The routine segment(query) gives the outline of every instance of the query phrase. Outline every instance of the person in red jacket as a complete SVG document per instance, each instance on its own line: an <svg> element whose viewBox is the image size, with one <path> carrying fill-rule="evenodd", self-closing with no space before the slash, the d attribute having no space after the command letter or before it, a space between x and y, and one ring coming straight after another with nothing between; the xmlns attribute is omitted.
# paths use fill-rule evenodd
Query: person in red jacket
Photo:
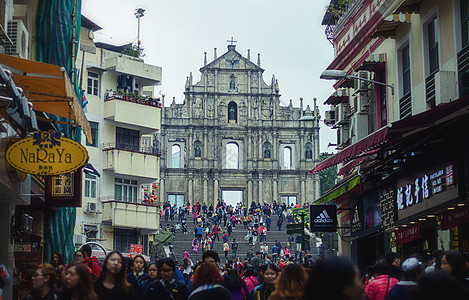
<svg viewBox="0 0 469 300"><path fill-rule="evenodd" d="M85 245L81 247L81 249L85 257L84 256L85 262L84 262L90 269L91 267L93 277L97 278L98 277L99 277L101 273L101 269L98 263L97 264L97 260L96 256L91 256L92 252L92 250L90 246L89 245Z"/></svg>
<svg viewBox="0 0 469 300"><path fill-rule="evenodd" d="M370 282L367 286L365 290L366 295L368 300L385 300L389 294L392 288L398 281L397 279L390 277L389 273L390 271L390 267L387 263L385 259L379 259L373 267L375 276L374 280Z"/></svg>

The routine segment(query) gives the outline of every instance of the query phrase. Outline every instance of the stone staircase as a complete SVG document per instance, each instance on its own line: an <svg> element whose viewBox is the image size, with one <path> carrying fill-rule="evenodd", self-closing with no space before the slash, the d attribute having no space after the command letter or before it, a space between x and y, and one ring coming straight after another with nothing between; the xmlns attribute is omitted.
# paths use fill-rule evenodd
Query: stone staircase
<svg viewBox="0 0 469 300"><path fill-rule="evenodd" d="M224 256L222 236L224 231L226 231L226 227L224 227L222 221L221 230L219 234L220 241L215 241L213 248L219 255L222 264L229 259L233 259L231 246L234 238L238 243L238 247L237 256L243 260L251 248L253 252L260 251L259 236L255 246L251 246L244 239L248 231L244 227L242 223L233 228L231 236L228 239L230 250L226 260ZM181 231L177 231L175 235L175 239L171 242L173 246L173 250L179 263L182 262L182 253L186 250L191 253L192 248L191 244L194 237L194 225L192 215L187 216L187 234L185 234ZM271 215L271 227L267 234L267 238L268 252L271 257L272 253L272 248L276 240L281 243L282 247L286 247L288 244L288 236L286 232L286 220L284 217L284 222L282 226L282 231L279 231L277 226L278 216L276 215ZM170 220L166 221L164 215L160 219L160 223L164 230L168 226L175 225L179 219L176 215L172 223ZM191 259L195 262L197 258L201 260L203 251L202 247L199 247L198 254L190 254ZM290 247L293 256L297 245L293 242L293 247ZM203 235L205 238L205 233Z"/></svg>

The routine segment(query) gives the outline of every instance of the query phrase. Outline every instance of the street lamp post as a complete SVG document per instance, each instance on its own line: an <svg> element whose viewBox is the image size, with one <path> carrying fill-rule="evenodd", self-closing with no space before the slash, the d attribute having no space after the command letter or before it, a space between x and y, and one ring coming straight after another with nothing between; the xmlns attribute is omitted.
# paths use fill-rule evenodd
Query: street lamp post
<svg viewBox="0 0 469 300"><path fill-rule="evenodd" d="M145 9L141 8L138 8L134 14L138 20L138 33L137 42L138 52L140 56L140 43L141 45L140 38L140 18L144 16Z"/></svg>
<svg viewBox="0 0 469 300"><path fill-rule="evenodd" d="M325 70L320 76L321 79L330 80L338 80L351 79L355 79L364 81L389 87L391 88L392 95L394 95L394 84L388 84L381 82L376 81L352 75L347 75L345 71L341 70Z"/></svg>

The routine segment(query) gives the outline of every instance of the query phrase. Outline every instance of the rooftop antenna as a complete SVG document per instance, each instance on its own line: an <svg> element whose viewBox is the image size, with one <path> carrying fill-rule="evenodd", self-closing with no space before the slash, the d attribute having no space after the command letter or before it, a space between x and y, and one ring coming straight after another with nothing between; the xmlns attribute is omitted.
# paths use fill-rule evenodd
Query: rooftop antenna
<svg viewBox="0 0 469 300"><path fill-rule="evenodd" d="M137 46L139 56L140 54L140 47L141 43L140 38L140 18L144 16L145 9L141 8L138 8L134 14L138 20L138 29Z"/></svg>

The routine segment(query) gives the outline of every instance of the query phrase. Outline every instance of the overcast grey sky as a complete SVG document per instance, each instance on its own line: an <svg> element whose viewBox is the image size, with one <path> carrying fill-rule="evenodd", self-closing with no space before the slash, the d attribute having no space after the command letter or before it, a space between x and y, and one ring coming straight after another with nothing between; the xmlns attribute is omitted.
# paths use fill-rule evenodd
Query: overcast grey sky
<svg viewBox="0 0 469 300"><path fill-rule="evenodd" d="M295 107L299 105L299 98L303 96L305 105L312 107L313 97L317 97L322 117L328 106L321 105L333 91L332 82L319 79L319 75L329 65L333 58L333 47L326 39L321 21L330 0L293 0L289 1L271 0L240 0L234 1L209 0L83 0L82 13L104 29L95 32L96 40L117 45L137 41L137 20L134 15L135 9L140 7L146 10L141 20L141 40L145 56L145 62L162 67L163 75L162 85L155 90L164 94L167 105L174 96L177 102L182 102L186 77L192 72L196 83L200 78L199 70L203 65L203 56L206 51L209 62L213 60L213 49L217 48L218 57L227 51L227 42L232 36L237 41L236 48L243 56L247 56L247 49L251 49L251 60L257 62L257 53L261 53L261 66L264 70L264 81L269 84L273 73L279 81L281 97L281 105L288 105L291 98ZM327 148L329 142L336 143L336 133L322 123L320 133L320 142L321 152L333 152L333 147Z"/></svg>

